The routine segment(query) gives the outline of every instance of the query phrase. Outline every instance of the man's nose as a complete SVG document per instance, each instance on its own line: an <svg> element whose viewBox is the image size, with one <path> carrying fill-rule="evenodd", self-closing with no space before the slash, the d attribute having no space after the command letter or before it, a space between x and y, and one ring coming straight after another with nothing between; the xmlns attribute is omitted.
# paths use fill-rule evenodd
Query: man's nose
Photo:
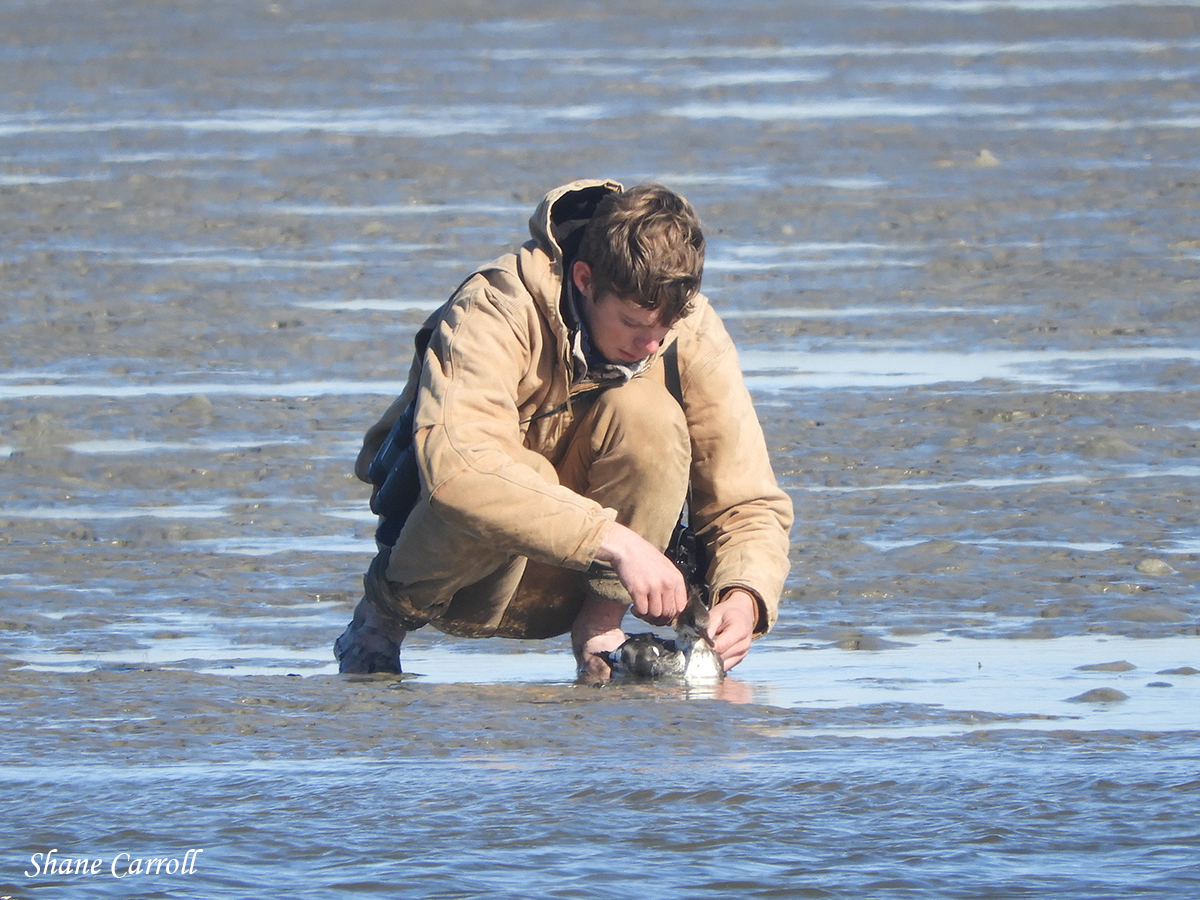
<svg viewBox="0 0 1200 900"><path fill-rule="evenodd" d="M639 347L649 355L656 352L661 343L660 339L652 335L648 335L639 339Z"/></svg>

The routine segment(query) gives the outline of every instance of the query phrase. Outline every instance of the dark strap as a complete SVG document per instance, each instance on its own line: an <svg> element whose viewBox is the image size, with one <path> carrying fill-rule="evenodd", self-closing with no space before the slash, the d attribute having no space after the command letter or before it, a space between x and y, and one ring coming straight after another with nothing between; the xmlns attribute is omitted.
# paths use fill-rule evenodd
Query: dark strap
<svg viewBox="0 0 1200 900"><path fill-rule="evenodd" d="M691 510L693 498L692 484L689 477L687 495L667 549L667 554L681 570L689 584L703 589L707 599L707 588L705 581L708 564L706 547L691 526ZM664 366L666 388L683 409L681 382L678 359L678 344L677 339L665 348L662 355Z"/></svg>
<svg viewBox="0 0 1200 900"><path fill-rule="evenodd" d="M682 408L683 404L680 374L678 360L678 341L674 340L663 351L663 358L665 370L665 381L667 389Z"/></svg>
<svg viewBox="0 0 1200 900"><path fill-rule="evenodd" d="M683 403L678 357L678 340L672 342L664 350L662 355L665 372L665 383L669 392L682 409ZM690 525L692 500L692 485L689 477L687 496L680 517L680 526L685 528Z"/></svg>

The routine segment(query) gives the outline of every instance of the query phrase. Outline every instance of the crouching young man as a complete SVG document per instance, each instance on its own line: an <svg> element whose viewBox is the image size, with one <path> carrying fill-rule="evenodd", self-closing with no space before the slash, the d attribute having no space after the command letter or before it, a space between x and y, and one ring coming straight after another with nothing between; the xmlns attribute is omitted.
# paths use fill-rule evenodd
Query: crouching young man
<svg viewBox="0 0 1200 900"><path fill-rule="evenodd" d="M707 632L727 671L745 657L753 639L773 626L787 569L791 501L776 485L762 434L727 331L700 291L705 244L698 218L688 201L659 185L623 188L614 182L579 181L549 192L530 219L531 241L473 273L420 330L406 390L367 433L355 472L364 481L384 439L401 440L414 462L412 511L381 511L380 550L364 579L366 595L334 648L342 673L400 672L400 646L407 632L427 624L452 635L542 638L570 632L579 671L603 677L605 668L595 656L621 645L625 611L654 625L667 624L686 607L685 579L664 553L690 489L691 521L707 551L706 581L713 604Z"/></svg>

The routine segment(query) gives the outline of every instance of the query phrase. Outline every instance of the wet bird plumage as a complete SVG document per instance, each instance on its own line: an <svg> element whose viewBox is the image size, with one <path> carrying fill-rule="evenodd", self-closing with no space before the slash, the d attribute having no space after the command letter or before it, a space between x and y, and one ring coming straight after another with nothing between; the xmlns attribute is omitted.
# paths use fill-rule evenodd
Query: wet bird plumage
<svg viewBox="0 0 1200 900"><path fill-rule="evenodd" d="M605 655L614 676L647 679L715 680L724 676L723 665L703 632L708 626L708 610L702 589L691 588L688 605L675 622L676 637L673 641L650 632L629 635L621 646Z"/></svg>

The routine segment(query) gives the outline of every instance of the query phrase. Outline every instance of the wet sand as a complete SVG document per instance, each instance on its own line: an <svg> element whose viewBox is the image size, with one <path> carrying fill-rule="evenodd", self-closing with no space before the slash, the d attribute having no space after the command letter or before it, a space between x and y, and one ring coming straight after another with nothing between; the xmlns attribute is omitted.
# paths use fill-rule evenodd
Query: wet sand
<svg viewBox="0 0 1200 900"><path fill-rule="evenodd" d="M190 877L139 877L137 896L593 896L597 890L681 896L1189 896L1200 880L1194 864L1199 675L1200 326L1195 312L1200 256L1200 8L1113 0L700 6L616 4L561 10L533 1L480 10L476 4L38 4L0 1L0 266L4 287L0 369L0 809L10 826L0 885L12 897L133 897L125 878L24 876L35 852L101 858L205 851ZM589 176L668 182L696 203L710 235L705 288L735 336L782 484L796 501L792 575L779 624L717 693L656 686L577 687L567 643L465 642L422 631L409 639L403 679L338 677L328 647L350 615L373 542L365 489L349 473L362 431L400 388L416 326L471 267L509 249L547 187Z"/></svg>

